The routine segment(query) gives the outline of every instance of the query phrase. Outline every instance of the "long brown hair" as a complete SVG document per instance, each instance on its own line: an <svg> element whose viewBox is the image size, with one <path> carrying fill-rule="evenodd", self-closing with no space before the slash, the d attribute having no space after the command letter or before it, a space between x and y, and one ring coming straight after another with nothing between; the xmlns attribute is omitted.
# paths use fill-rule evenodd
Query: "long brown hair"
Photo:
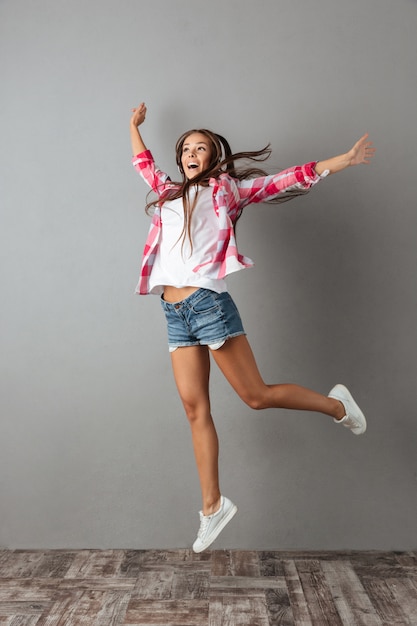
<svg viewBox="0 0 417 626"><path fill-rule="evenodd" d="M191 187L208 186L210 178L217 178L223 173L227 173L231 177L242 180L259 176L266 176L267 172L254 166L249 166L236 168L235 161L242 160L257 162L267 161L271 154L270 144L259 150L233 153L227 140L222 136L207 129L194 129L183 133L176 143L176 162L182 178L181 182L172 182L179 188L171 190L161 198L148 202L146 206L147 214L152 207L163 204L166 200L174 200L182 197L184 210L184 226L181 235L184 244L185 238L188 237L192 250L191 227L191 221L197 200L197 193L191 205L189 195ZM187 138L194 133L202 134L207 138L211 151L210 162L207 169L190 179L186 178L181 161L183 146ZM283 203L297 195L302 195L305 191L300 190L287 193L285 197L276 198L267 202ZM239 217L240 213L234 223L234 227Z"/></svg>

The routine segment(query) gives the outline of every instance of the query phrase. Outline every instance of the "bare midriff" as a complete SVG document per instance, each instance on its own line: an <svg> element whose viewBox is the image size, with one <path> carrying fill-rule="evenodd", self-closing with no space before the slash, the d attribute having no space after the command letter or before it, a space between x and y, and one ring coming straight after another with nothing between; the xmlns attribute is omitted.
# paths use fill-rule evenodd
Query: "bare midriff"
<svg viewBox="0 0 417 626"><path fill-rule="evenodd" d="M164 289L163 298L166 302L170 303L179 302L183 300L199 289L199 287L188 286L179 288L171 286L165 286Z"/></svg>

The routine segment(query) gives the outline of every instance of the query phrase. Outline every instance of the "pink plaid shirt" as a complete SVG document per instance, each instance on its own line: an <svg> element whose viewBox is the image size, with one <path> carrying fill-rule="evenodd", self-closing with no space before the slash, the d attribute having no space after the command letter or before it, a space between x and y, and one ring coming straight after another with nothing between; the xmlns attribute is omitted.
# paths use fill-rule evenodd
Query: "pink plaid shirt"
<svg viewBox="0 0 417 626"><path fill-rule="evenodd" d="M208 185L212 188L213 208L219 220L217 248L214 258L204 265L210 265L208 275L214 279L221 279L231 273L253 265L253 261L238 253L234 230L234 223L244 207L252 203L260 203L292 190L309 189L328 173L324 172L320 177L313 168L318 162L314 161L304 165L290 168L276 174L240 181L223 172L217 179L211 178ZM146 182L162 201L169 199L169 190L176 190L180 187L171 181L168 175L157 167L150 151L147 150L132 158L133 165ZM149 293L149 278L158 248L162 227L160 206L156 206L143 252L142 263L139 282L136 288L136 293L144 295ZM203 265L198 265L193 271L198 271Z"/></svg>

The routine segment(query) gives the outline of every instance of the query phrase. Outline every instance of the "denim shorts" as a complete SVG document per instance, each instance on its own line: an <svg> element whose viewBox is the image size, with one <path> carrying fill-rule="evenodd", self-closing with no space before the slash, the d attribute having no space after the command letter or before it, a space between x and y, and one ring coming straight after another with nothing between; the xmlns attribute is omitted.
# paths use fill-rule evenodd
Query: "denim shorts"
<svg viewBox="0 0 417 626"><path fill-rule="evenodd" d="M213 349L218 349L230 338L246 334L237 308L228 292L218 293L208 289L200 288L182 301L170 304L161 298L161 304L167 320L169 349L171 353L179 347L206 345Z"/></svg>

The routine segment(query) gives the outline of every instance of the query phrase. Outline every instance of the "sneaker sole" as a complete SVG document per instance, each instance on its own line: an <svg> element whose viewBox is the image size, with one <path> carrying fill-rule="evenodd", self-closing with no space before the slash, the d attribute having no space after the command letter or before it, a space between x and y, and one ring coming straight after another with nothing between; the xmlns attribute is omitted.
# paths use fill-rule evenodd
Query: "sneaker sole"
<svg viewBox="0 0 417 626"><path fill-rule="evenodd" d="M228 513L223 519L222 521L211 534L204 544L196 549L193 546L193 550L195 553L199 553L205 550L213 543L220 533L225 527L232 519L234 517L238 510L236 505L233 506Z"/></svg>

